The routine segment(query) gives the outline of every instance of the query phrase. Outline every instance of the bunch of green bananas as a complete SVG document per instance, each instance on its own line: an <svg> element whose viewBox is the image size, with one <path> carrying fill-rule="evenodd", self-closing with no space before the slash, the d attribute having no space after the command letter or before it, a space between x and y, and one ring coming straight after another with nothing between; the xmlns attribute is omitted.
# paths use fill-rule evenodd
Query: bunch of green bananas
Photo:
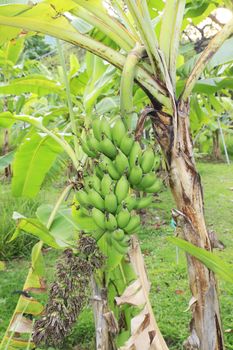
<svg viewBox="0 0 233 350"><path fill-rule="evenodd" d="M84 176L84 187L76 193L76 198L80 206L79 210L86 216L91 216L98 228L98 232L102 234L106 233L108 243L114 246L116 250L123 254L127 251L128 243L127 235L137 231L140 226L140 216L131 211L137 207L137 201L134 195L130 193L130 189L128 180L123 174L119 180L113 180L106 171L101 179L98 175L95 174Z"/></svg>
<svg viewBox="0 0 233 350"><path fill-rule="evenodd" d="M137 232L140 227L140 216L136 214L135 210L145 208L151 204L153 196L150 193L158 192L161 186L161 181L156 177L155 170L159 167L160 161L151 148L145 147L143 150L138 142L134 141L132 134L128 133L122 120L118 119L113 126L104 118L94 120L92 131L88 131L82 144L83 151L89 156L98 160L98 164L92 173L84 177L83 189L77 192L76 198L79 203L82 214L86 216L91 216L99 230L100 234L106 234L107 243L113 246L120 254L125 254L128 246L128 240L127 235ZM133 191L138 190L144 192L144 196L137 198Z"/></svg>
<svg viewBox="0 0 233 350"><path fill-rule="evenodd" d="M82 142L83 151L90 157L99 159L98 171L99 176L103 176L104 172L108 172L112 179L119 180L124 173L129 182L131 188L148 193L156 193L161 187L161 182L157 177L155 173L160 165L160 157L154 153L153 149L149 147L142 148L139 142L134 140L133 135L127 131L124 122L119 118L112 127L110 123L106 118L94 119L92 132L87 133L85 141Z"/></svg>

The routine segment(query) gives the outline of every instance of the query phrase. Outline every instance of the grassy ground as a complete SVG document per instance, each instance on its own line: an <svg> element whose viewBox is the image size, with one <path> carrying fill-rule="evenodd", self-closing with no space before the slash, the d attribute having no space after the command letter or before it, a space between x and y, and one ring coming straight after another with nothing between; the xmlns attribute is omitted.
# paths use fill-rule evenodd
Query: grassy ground
<svg viewBox="0 0 233 350"><path fill-rule="evenodd" d="M152 231L141 233L142 245L142 249L146 255L146 261L150 278L152 283L151 297L156 317L162 332L167 340L170 349L177 350L182 349L182 343L188 333L188 329L187 325L190 318L189 312L185 312L190 296L188 285L185 258L183 253L179 251L179 264L176 263L176 249L170 244L166 242L166 236L170 234L171 230L168 225L170 220L170 209L174 207L173 201L170 192L162 192L160 198L162 202L157 207L156 215L158 222L157 227L163 220L165 224ZM233 192L231 189L233 186L233 166L228 166L224 164L215 164L201 163L198 166L202 179L204 189L205 201L205 211L208 228L213 230L217 233L220 240L226 245L226 249L222 252L216 251L217 254L230 263L233 263ZM220 295L222 314L227 350L233 349L233 286L220 281ZM225 332L231 329L231 333Z"/></svg>
<svg viewBox="0 0 233 350"><path fill-rule="evenodd" d="M188 323L190 319L190 313L186 311L190 296L187 278L185 255L181 252L177 253L176 248L166 241L167 236L173 234L173 230L170 226L170 210L174 205L170 193L167 191L162 193L160 197L161 201L156 206L152 213L150 226L142 230L139 236L142 244L142 249L145 256L149 277L152 283L151 298L155 314L160 328L167 341L170 350L181 350L183 341L188 334ZM202 177L205 196L205 210L208 227L217 232L219 237L227 247L223 252L215 252L228 262L233 264L233 190L233 165L200 163L198 167ZM0 338L7 326L8 321L16 303L17 295L12 295L12 291L22 288L23 283L29 262L25 260L17 260L8 263L6 271L0 273ZM76 338L75 350L94 350L93 335L94 330L91 310L87 309L81 316L78 323L69 339L69 344L73 346ZM227 350L233 349L233 286L220 281L220 297ZM55 258L55 254L51 252L45 255L49 281L53 275L53 265Z"/></svg>

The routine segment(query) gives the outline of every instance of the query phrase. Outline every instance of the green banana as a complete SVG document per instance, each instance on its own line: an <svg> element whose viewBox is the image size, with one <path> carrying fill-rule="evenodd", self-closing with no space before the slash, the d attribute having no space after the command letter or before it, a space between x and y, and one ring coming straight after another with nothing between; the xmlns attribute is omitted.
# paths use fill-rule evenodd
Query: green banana
<svg viewBox="0 0 233 350"><path fill-rule="evenodd" d="M93 152L98 154L98 152L100 149L99 142L94 136L88 135L86 138L86 143L89 149Z"/></svg>
<svg viewBox="0 0 233 350"><path fill-rule="evenodd" d="M96 208L103 211L105 209L104 205L104 201L100 194L93 189L92 188L89 192L88 190L88 199L91 205L92 205Z"/></svg>
<svg viewBox="0 0 233 350"><path fill-rule="evenodd" d="M128 134L123 137L121 142L120 144L120 148L123 153L127 156L130 154L132 147L134 143L134 140L131 134L128 133Z"/></svg>
<svg viewBox="0 0 233 350"><path fill-rule="evenodd" d="M104 116L101 120L100 124L99 128L100 127L101 136L105 135L107 138L111 140L112 139L111 128L109 123L105 117Z"/></svg>
<svg viewBox="0 0 233 350"><path fill-rule="evenodd" d="M104 173L101 168L100 166L96 166L95 168L95 172L96 176L100 178L101 180L103 178L104 174Z"/></svg>
<svg viewBox="0 0 233 350"><path fill-rule="evenodd" d="M134 216L132 216L129 221L127 225L124 227L124 231L129 234L131 233L140 227L140 216L138 215Z"/></svg>
<svg viewBox="0 0 233 350"><path fill-rule="evenodd" d="M124 255L127 253L128 249L128 247L124 246L121 245L120 242L112 238L112 245L113 247L119 254Z"/></svg>
<svg viewBox="0 0 233 350"><path fill-rule="evenodd" d="M130 184L134 186L140 183L142 179L143 174L142 171L141 167L139 165L135 165L131 168L129 176L129 180Z"/></svg>
<svg viewBox="0 0 233 350"><path fill-rule="evenodd" d="M123 137L124 137L126 133L126 129L124 123L120 117L115 123L112 129L112 139L117 146L120 147L121 142Z"/></svg>
<svg viewBox="0 0 233 350"><path fill-rule="evenodd" d="M162 182L161 180L157 178L153 185L149 187L144 189L145 192L150 193L156 193L160 190L162 186Z"/></svg>
<svg viewBox="0 0 233 350"><path fill-rule="evenodd" d="M112 184L112 180L109 174L105 173L101 181L101 192L103 196L105 196L109 194L111 190Z"/></svg>
<svg viewBox="0 0 233 350"><path fill-rule="evenodd" d="M92 217L94 221L99 228L103 229L107 228L105 226L105 216L102 212L102 211L96 208L93 208L92 211Z"/></svg>
<svg viewBox="0 0 233 350"><path fill-rule="evenodd" d="M122 240L118 242L122 247L124 247L128 248L129 246L129 237L127 237L126 234Z"/></svg>
<svg viewBox="0 0 233 350"><path fill-rule="evenodd" d="M115 190L115 194L117 198L118 203L121 204L122 200L123 200L127 197L129 190L129 183L126 177L123 175L119 180L116 185Z"/></svg>
<svg viewBox="0 0 233 350"><path fill-rule="evenodd" d="M86 208L83 206L81 207L80 207L79 211L82 216L91 216L91 209Z"/></svg>
<svg viewBox="0 0 233 350"><path fill-rule="evenodd" d="M94 175L90 178L92 179L90 180L92 184L94 189L98 192L101 193L101 181L98 176Z"/></svg>
<svg viewBox="0 0 233 350"><path fill-rule="evenodd" d="M88 195L84 190L80 190L76 193L76 197L80 205L81 203L81 205L86 207L89 206L90 202L88 196Z"/></svg>
<svg viewBox="0 0 233 350"><path fill-rule="evenodd" d="M115 217L115 216L110 213L106 213L105 218L105 226L107 230L112 231L116 230L117 228L117 221Z"/></svg>
<svg viewBox="0 0 233 350"><path fill-rule="evenodd" d="M144 190L146 188L150 187L154 184L157 179L157 178L154 172L149 172L151 173L148 173L144 175L143 176L141 182L139 183L139 187L143 189Z"/></svg>
<svg viewBox="0 0 233 350"><path fill-rule="evenodd" d="M89 188L89 189L93 188L99 193L101 193L101 182L98 176L94 174L95 175L85 177L84 181L85 187L85 188Z"/></svg>
<svg viewBox="0 0 233 350"><path fill-rule="evenodd" d="M148 148L143 152L141 162L141 167L142 169L145 174L151 171L154 165L155 158L154 151L153 152L152 148Z"/></svg>
<svg viewBox="0 0 233 350"><path fill-rule="evenodd" d="M137 203L136 196L137 195L133 194L128 196L124 199L123 203L123 207L127 208L130 211L134 209L135 207L136 209Z"/></svg>
<svg viewBox="0 0 233 350"><path fill-rule="evenodd" d="M140 144L138 141L135 141L133 144L132 148L130 152L129 158L129 162L131 169L136 163L136 161L141 161L142 151Z"/></svg>
<svg viewBox="0 0 233 350"><path fill-rule="evenodd" d="M112 238L116 240L117 241L122 241L125 236L124 231L122 229L119 229L115 230L112 234Z"/></svg>
<svg viewBox="0 0 233 350"><path fill-rule="evenodd" d="M101 128L100 130L101 119L97 118L92 122L92 128L94 136L97 140L97 141L101 141Z"/></svg>
<svg viewBox="0 0 233 350"><path fill-rule="evenodd" d="M113 193L110 193L106 195L104 200L105 204L105 210L113 214L116 212L118 206L117 202L117 198L116 197Z"/></svg>
<svg viewBox="0 0 233 350"><path fill-rule="evenodd" d="M136 205L136 209L141 209L146 208L152 203L153 197L152 195L144 197L138 199L136 202L137 203Z"/></svg>
<svg viewBox="0 0 233 350"><path fill-rule="evenodd" d="M112 179L116 180L120 179L121 175L117 170L114 163L110 161L111 162L107 165L106 169L111 177Z"/></svg>
<svg viewBox="0 0 233 350"><path fill-rule="evenodd" d="M116 157L115 162L116 167L119 173L122 174L129 168L129 164L128 159L125 154L121 151L119 149L119 151Z"/></svg>
<svg viewBox="0 0 233 350"><path fill-rule="evenodd" d="M100 140L99 147L101 152L108 157L112 159L116 159L115 158L117 154L117 150L112 141L105 136L104 135L101 141Z"/></svg>
<svg viewBox="0 0 233 350"><path fill-rule="evenodd" d="M92 151L93 150L90 150L86 143L86 141L85 143L82 139L81 144L81 146L85 154L86 153L89 157L93 158L97 157L97 153Z"/></svg>
<svg viewBox="0 0 233 350"><path fill-rule="evenodd" d="M112 164L112 162L108 157L103 154L101 154L99 161L99 167L100 167L102 171L106 172L108 165Z"/></svg>
<svg viewBox="0 0 233 350"><path fill-rule="evenodd" d="M123 229L128 225L130 218L131 217L129 212L128 209L123 208L117 215L117 221L119 228Z"/></svg>

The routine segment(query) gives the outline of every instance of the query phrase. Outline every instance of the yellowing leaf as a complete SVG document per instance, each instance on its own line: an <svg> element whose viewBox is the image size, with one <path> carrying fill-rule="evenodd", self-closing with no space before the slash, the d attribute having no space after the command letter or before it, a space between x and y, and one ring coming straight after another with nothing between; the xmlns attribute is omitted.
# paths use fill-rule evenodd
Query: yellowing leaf
<svg viewBox="0 0 233 350"><path fill-rule="evenodd" d="M17 312L27 314L27 313L31 315L39 315L43 312L44 308L42 304L37 301L36 299L32 298L28 298L22 295L22 296L19 301L17 308Z"/></svg>

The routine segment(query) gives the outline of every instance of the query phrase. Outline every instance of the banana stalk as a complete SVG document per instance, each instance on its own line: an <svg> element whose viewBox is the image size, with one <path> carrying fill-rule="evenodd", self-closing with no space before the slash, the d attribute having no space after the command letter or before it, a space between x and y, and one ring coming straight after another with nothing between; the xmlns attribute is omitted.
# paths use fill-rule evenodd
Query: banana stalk
<svg viewBox="0 0 233 350"><path fill-rule="evenodd" d="M135 47L128 55L125 62L123 69L121 78L120 95L120 103L121 113L122 117L126 116L125 117L128 128L131 129L132 116L133 112L133 88L135 75L136 71L136 67L141 58L142 54L145 48L138 43L136 43Z"/></svg>

